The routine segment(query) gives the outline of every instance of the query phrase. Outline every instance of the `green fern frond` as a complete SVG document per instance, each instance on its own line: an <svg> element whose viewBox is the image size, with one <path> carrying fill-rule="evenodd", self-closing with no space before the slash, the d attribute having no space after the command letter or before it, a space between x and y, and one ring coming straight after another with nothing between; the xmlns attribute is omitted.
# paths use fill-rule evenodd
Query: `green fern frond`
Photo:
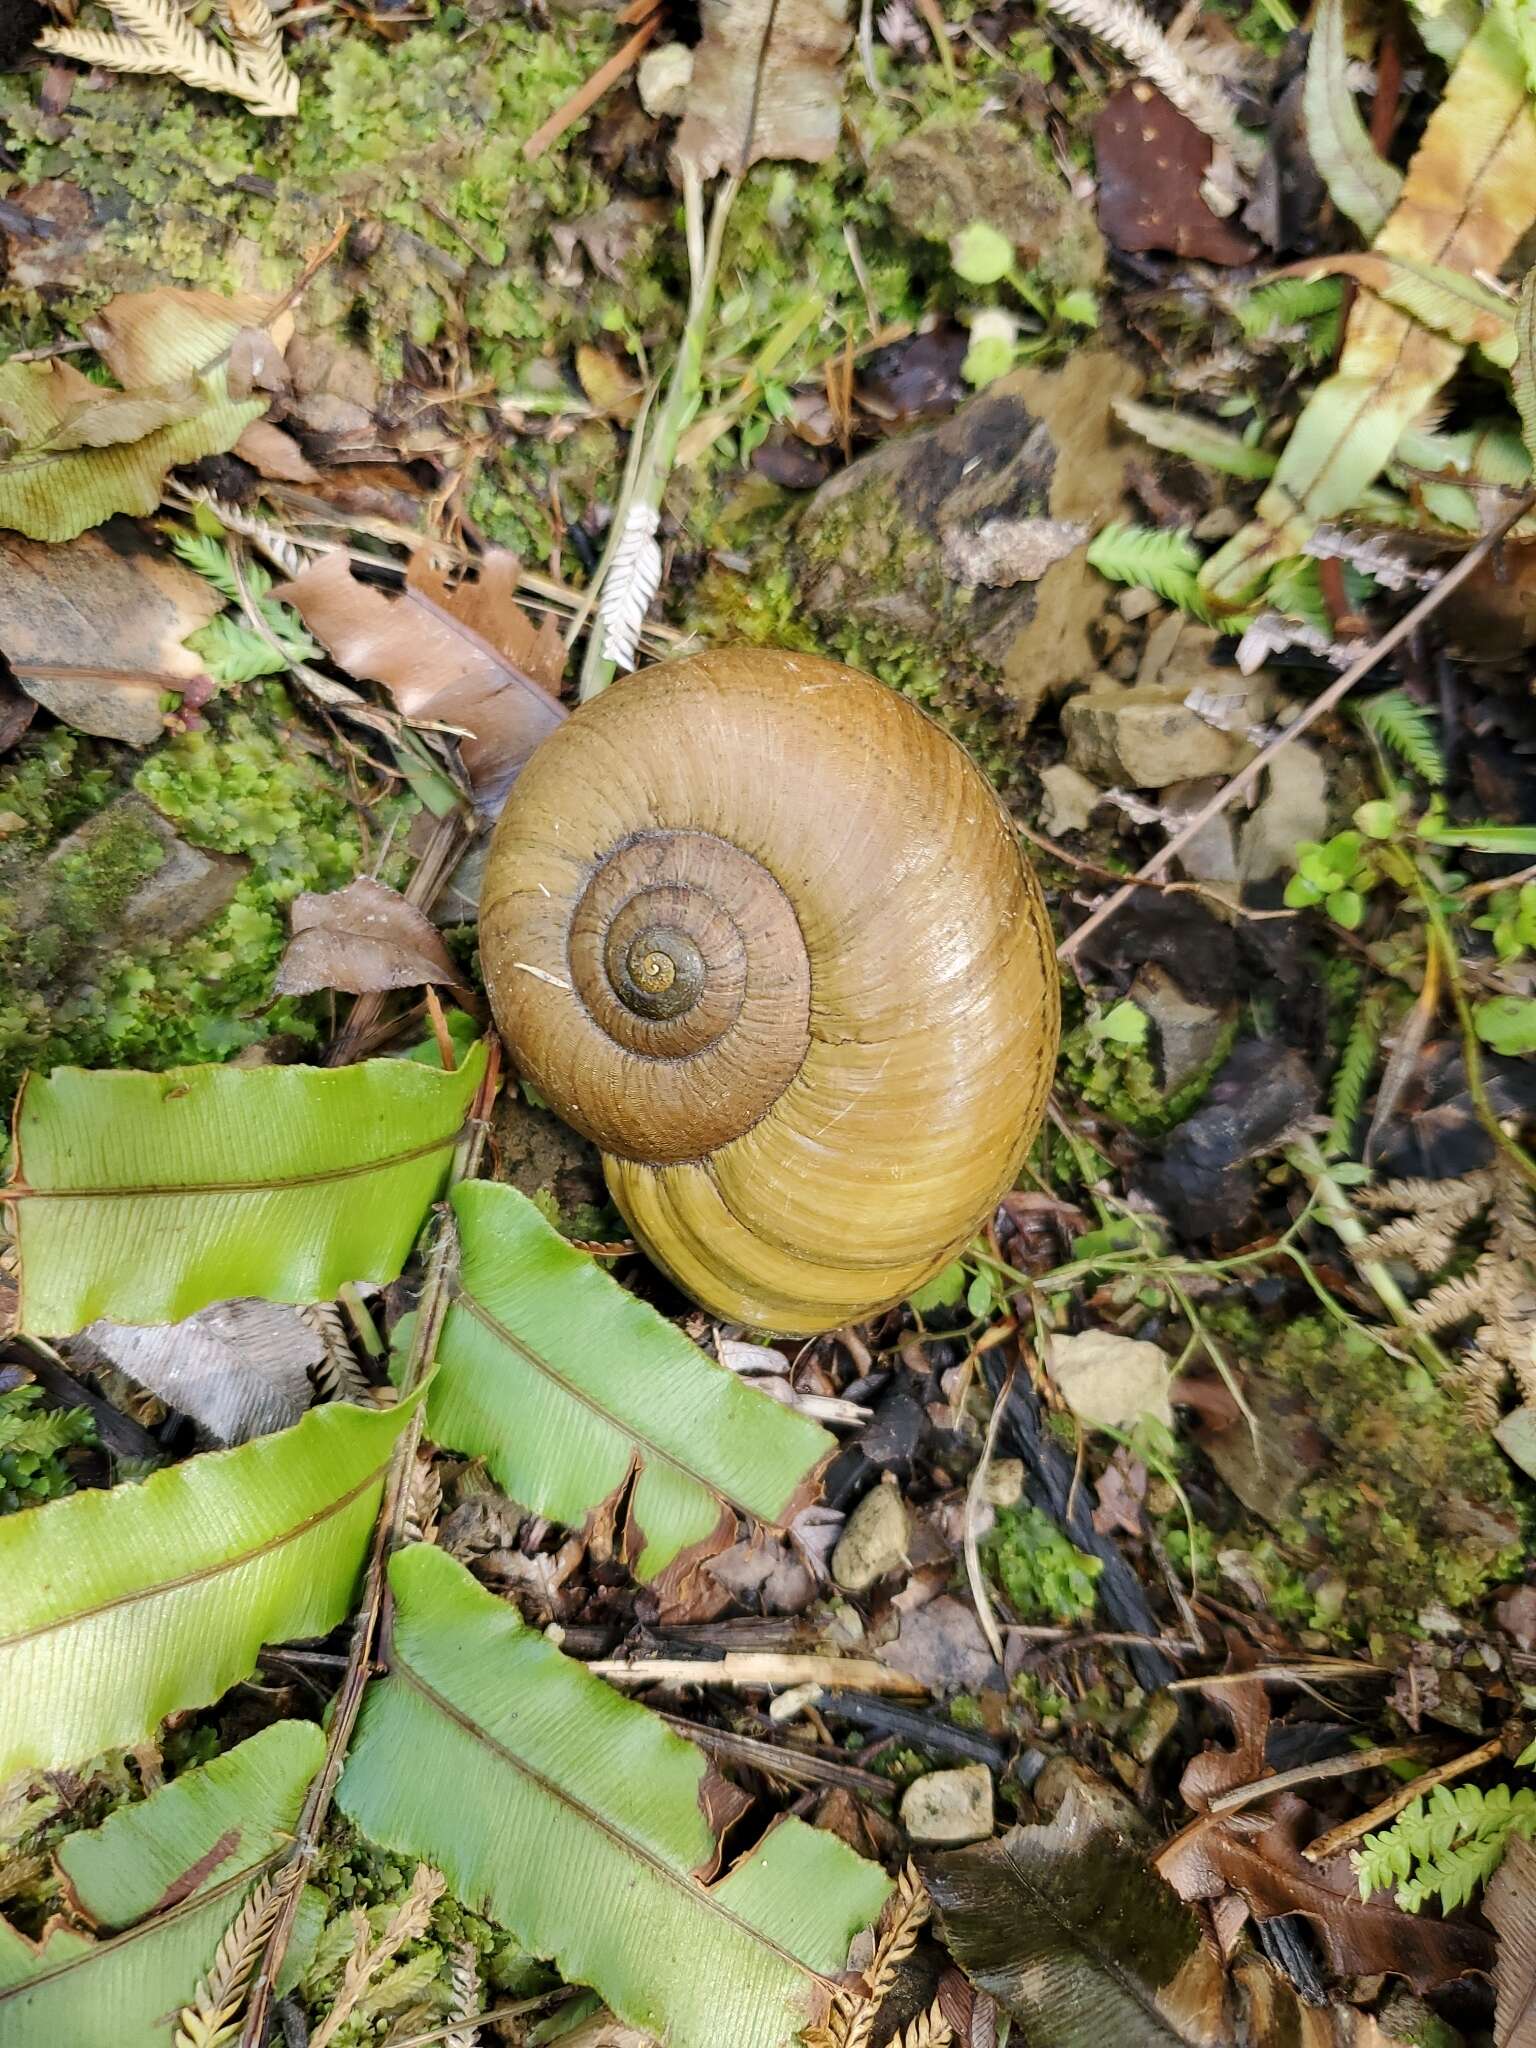
<svg viewBox="0 0 1536 2048"><path fill-rule="evenodd" d="M1367 1836L1352 1857L1362 1900L1381 1890L1394 1890L1399 1907L1413 1913L1435 1900L1445 1912L1467 1902L1495 1872L1513 1835L1536 1836L1536 1790L1500 1785L1487 1792L1475 1786L1437 1787L1427 1799L1416 1799L1390 1827Z"/></svg>
<svg viewBox="0 0 1536 2048"><path fill-rule="evenodd" d="M1444 784L1446 773L1443 755L1431 721L1432 715L1400 689L1392 689L1367 700L1360 707L1361 720L1376 739L1410 766L1427 783L1436 788Z"/></svg>
<svg viewBox="0 0 1536 2048"><path fill-rule="evenodd" d="M1110 580L1128 585L1150 588L1166 600L1204 620L1208 614L1196 582L1202 558L1187 531L1150 528L1126 522L1113 522L1098 533L1087 551L1087 562Z"/></svg>
<svg viewBox="0 0 1536 2048"><path fill-rule="evenodd" d="M208 582L229 602L240 601L240 589L232 568L228 548L218 538L196 530L178 530L171 535L171 548L178 558ZM254 594L263 594L271 579L259 587L252 570L264 577L266 573L253 564L247 571L247 582Z"/></svg>
<svg viewBox="0 0 1536 2048"><path fill-rule="evenodd" d="M1281 278L1247 293L1233 309L1238 324L1250 339L1260 339L1324 315L1339 313L1342 301L1342 286L1338 278L1327 277L1315 279Z"/></svg>
<svg viewBox="0 0 1536 2048"><path fill-rule="evenodd" d="M1366 1090L1376 1069L1387 1012L1387 990L1379 985L1367 992L1355 1010L1331 1085L1329 1105L1330 1126L1325 1147L1330 1158L1347 1157L1362 1110Z"/></svg>

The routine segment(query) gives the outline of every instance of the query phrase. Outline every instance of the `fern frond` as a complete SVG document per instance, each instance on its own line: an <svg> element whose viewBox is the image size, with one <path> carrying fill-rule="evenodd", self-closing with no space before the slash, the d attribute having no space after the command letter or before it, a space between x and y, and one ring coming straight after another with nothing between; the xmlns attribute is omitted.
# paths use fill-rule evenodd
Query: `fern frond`
<svg viewBox="0 0 1536 2048"><path fill-rule="evenodd" d="M262 0L231 0L231 30L241 52L239 58L193 28L174 0L113 0L113 13L125 34L67 28L45 30L37 39L39 47L89 65L131 73L174 76L195 89L226 94L246 102L257 114L286 115L297 111L298 82L285 63L276 25Z"/></svg>
<svg viewBox="0 0 1536 2048"><path fill-rule="evenodd" d="M1491 1431L1499 1419L1501 1394L1507 1371L1506 1363L1474 1344L1452 1365L1443 1382L1461 1395L1468 1421L1478 1430Z"/></svg>
<svg viewBox="0 0 1536 2048"><path fill-rule="evenodd" d="M326 2048L353 2013L357 2011L375 1978L404 1946L421 1936L429 1922L432 1908L447 1887L441 1873L422 1863L416 1869L408 1891L376 1940L372 1939L367 1917L359 1912L354 1916L355 1938L336 1996L330 2009L310 2037L310 2048Z"/></svg>
<svg viewBox="0 0 1536 2048"><path fill-rule="evenodd" d="M1213 142L1226 147L1237 164L1251 173L1262 160L1263 144L1239 125L1223 93L1188 64L1153 18L1130 0L1048 0L1051 10L1115 49Z"/></svg>
<svg viewBox="0 0 1536 2048"><path fill-rule="evenodd" d="M1379 742L1406 762L1426 783L1436 788L1444 784L1446 771L1443 755L1431 721L1433 716L1400 689L1392 689L1364 701L1359 708L1362 721Z"/></svg>
<svg viewBox="0 0 1536 2048"><path fill-rule="evenodd" d="M325 1348L325 1357L313 1368L318 1389L327 1399L367 1406L377 1405L375 1391L358 1364L344 1318L335 1303L322 1303L302 1305L298 1311L301 1318L320 1339Z"/></svg>
<svg viewBox="0 0 1536 2048"><path fill-rule="evenodd" d="M1154 590L1159 596L1202 619L1207 615L1196 584L1202 556L1185 530L1156 529L1118 520L1104 527L1088 547L1086 561L1109 580Z"/></svg>
<svg viewBox="0 0 1536 2048"><path fill-rule="evenodd" d="M444 2039L443 2048L477 2048L479 2030L473 2022L483 2007L483 1988L475 1951L472 1945L466 1942L455 1948L449 1972L453 2003L449 2017L458 2024Z"/></svg>
<svg viewBox="0 0 1536 2048"><path fill-rule="evenodd" d="M936 1998L933 2003L913 2020L895 2039L892 2048L948 2048L954 2039L953 2030Z"/></svg>
<svg viewBox="0 0 1536 2048"><path fill-rule="evenodd" d="M225 0L225 18L228 31L254 89L250 102L255 113L280 118L289 117L297 113L299 89L297 76L288 67L283 52L280 32L265 0Z"/></svg>
<svg viewBox="0 0 1536 2048"><path fill-rule="evenodd" d="M1447 1911L1465 1903L1496 1870L1514 1833L1529 1839L1536 1833L1536 1791L1523 1787L1513 1792L1504 1784L1487 1791L1466 1785L1436 1787L1428 1800L1416 1799L1389 1828L1367 1836L1352 1858L1363 1900L1380 1890L1394 1889L1399 1907L1413 1913L1434 1899Z"/></svg>
<svg viewBox="0 0 1536 2048"><path fill-rule="evenodd" d="M1363 1248L1377 1260L1405 1259L1425 1274L1437 1272L1446 1265L1455 1251L1457 1239L1457 1225L1431 1215L1412 1214L1398 1218L1370 1235Z"/></svg>
<svg viewBox="0 0 1536 2048"><path fill-rule="evenodd" d="M598 608L603 634L603 655L626 673L635 667L645 616L661 582L662 560L656 537L660 519L656 508L638 501L630 507L622 534L604 582Z"/></svg>
<svg viewBox="0 0 1536 2048"><path fill-rule="evenodd" d="M1440 1284L1414 1305L1412 1311L1415 1328L1432 1333L1438 1333L1482 1316L1488 1304L1491 1277L1480 1265L1469 1274Z"/></svg>
<svg viewBox="0 0 1536 2048"><path fill-rule="evenodd" d="M1362 1112L1366 1089L1376 1068L1387 1011L1387 991L1379 986L1368 991L1356 1008L1330 1089L1330 1127L1326 1144L1327 1155L1334 1158L1347 1156Z"/></svg>
<svg viewBox="0 0 1536 2048"><path fill-rule="evenodd" d="M1233 308L1234 317L1246 336L1256 340L1273 336L1280 330L1297 328L1307 320L1341 310L1342 286L1337 278L1301 279L1285 277L1247 292Z"/></svg>
<svg viewBox="0 0 1536 2048"><path fill-rule="evenodd" d="M240 2011L262 1950L292 1885L293 1877L286 1871L262 1881L252 1892L221 1941L210 1973L199 1985L193 1999L178 2015L175 2048L225 2048L240 2032Z"/></svg>
<svg viewBox="0 0 1536 2048"><path fill-rule="evenodd" d="M1399 1210L1442 1219L1458 1230L1487 1207L1496 1190L1492 1170L1480 1169L1463 1176L1438 1180L1415 1177L1400 1178L1354 1191L1355 1204L1376 1211Z"/></svg>

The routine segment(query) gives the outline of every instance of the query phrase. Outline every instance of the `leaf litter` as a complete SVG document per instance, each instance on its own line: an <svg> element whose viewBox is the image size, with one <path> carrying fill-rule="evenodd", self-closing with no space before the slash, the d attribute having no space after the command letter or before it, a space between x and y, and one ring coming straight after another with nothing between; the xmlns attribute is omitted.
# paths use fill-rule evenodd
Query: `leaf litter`
<svg viewBox="0 0 1536 2048"><path fill-rule="evenodd" d="M122 1798L111 1741L170 1786L126 1805L165 1884L118 1900L135 1950L68 1871L96 1940L55 1924L56 1878L1 1892L0 1994L30 2016L37 1943L70 1960L27 2025L49 2041L121 1999L75 1988L136 1951L145 2002L194 2042L259 2035L288 1957L312 2037L451 2038L503 1995L521 2029L564 1994L548 1971L509 1995L508 1931L610 2001L572 2037L717 2039L722 2007L773 2042L810 2017L817 2043L990 2044L1001 2011L1040 2041L1229 2039L1522 2041L1529 2012L1515 1732L1527 1703L1516 1536L1530 1442L1520 1050L1531 1038L1523 677L1444 656L1477 633L1478 566L1503 589L1519 556L1489 539L1529 477L1530 295L1500 276L1529 179L1524 17L1415 9L1369 45L1336 4L1317 10L1306 64L1260 21L1163 25L1121 0L964 35L927 7L853 24L839 8L781 4L705 13L675 118L602 93L660 28L633 8L614 58L553 90L516 131L555 226L537 303L484 311L527 210L452 184L411 222L358 221L289 364L286 307L194 281L34 313L95 351L96 368L26 346L0 373L0 517L65 545L7 541L0 644L42 709L3 725L10 748L120 780L183 749L198 795L177 829L281 836L221 735L252 708L344 783L370 857L280 897L291 929L261 994L343 1065L305 1068L250 1008L229 1022L257 1065L30 1080L11 1164L29 1403L0 1381L0 1475L29 1598L95 1514L124 1651L88 1642L96 1616L30 1608L11 1652L52 1641L26 1702L22 1813L47 1767ZM459 921L487 823L560 702L608 551L581 692L682 629L800 642L809 521L788 546L783 494L728 517L727 494L838 480L886 437L914 466L882 495L907 580L872 641L817 624L954 724L1018 800L1020 760L1087 786L1040 861L1082 980L1038 1181L909 1309L797 1349L711 1328L635 1262L587 1156L529 1102L489 1101L471 1043L477 969ZM1320 816L1261 881L1196 830L1241 792L1173 782L1113 790L1047 703L1000 631L984 664L932 624L976 565L957 534L990 537L993 601L1033 608L1040 542L1093 603L1077 634L1100 721L1164 684L1178 609L1242 628L1262 578L1280 718L1324 714ZM1129 520L988 495L985 462L935 487L902 390L937 417L1023 363L1047 438L1055 367L1099 321L1152 387L1101 431ZM329 110L360 25L287 21L297 74L258 6L194 28L145 4L131 49L87 11L74 52L121 75L84 99L173 110L182 87ZM1114 265L1063 283L1054 246L983 186L976 222L902 219L855 165L872 135L921 127L931 166L999 120L1113 244ZM587 163L664 238L666 144L682 169L689 305L594 316L605 281L633 288L626 237L580 233L559 180ZM946 1763L1005 1784L1018 1818L978 1845L913 1874L869 1924ZM127 1408L171 1470L135 1489L98 1448L46 1446L71 1388ZM256 1698L309 1790L250 1863L221 1846L265 1825L242 1742ZM46 274L46 216L78 217L58 183L0 200L14 281ZM1359 634L1408 708L1349 720L1354 674L1320 700L1311 670ZM177 1491L260 1550L204 1559L219 1626L186 1594ZM1216 728L1234 681L1213 633L1181 649L1176 711ZM1155 882L1225 895L1203 923L1146 886L1096 947L1107 882L1151 848ZM94 525L162 505L195 589ZM844 1520L884 1501L899 1535L861 1579L835 1562ZM387 107L392 57L433 48L432 23L381 30L364 98ZM590 1907L623 1867L662 1887L649 1927ZM340 1805L401 1859L383 1879L327 1809L340 1771ZM1431 596L1412 646L1387 562L1411 561ZM995 1657L956 1562L969 1545L1000 1631ZM634 1757L662 1757L690 1795L661 1812ZM1441 1915L1361 1887L1382 1857ZM1384 1756L1428 1775L1383 1822ZM289 175L280 139L246 180L263 207ZM87 119L50 71L52 145ZM282 696L282 677L353 722L345 736ZM563 293L579 325L517 357ZM732 1778L733 1792L654 1714L663 1703ZM422 274L450 280L447 323L423 318ZM1001 249L983 283L937 251ZM200 1837L203 1769L233 1781ZM385 884L400 789L417 817ZM123 76L160 44L175 85ZM785 303L772 237L806 257ZM1113 1359L1108 1385L1073 1383L1072 1360ZM834 253L792 241L799 202ZM312 1714L339 1681L322 1765ZM317 1390L379 1405L306 1412ZM871 587L879 549L841 541ZM1261 238L1285 269L1251 282ZM1327 1079L1328 1139L1306 1140ZM383 270L410 272L408 319Z"/></svg>

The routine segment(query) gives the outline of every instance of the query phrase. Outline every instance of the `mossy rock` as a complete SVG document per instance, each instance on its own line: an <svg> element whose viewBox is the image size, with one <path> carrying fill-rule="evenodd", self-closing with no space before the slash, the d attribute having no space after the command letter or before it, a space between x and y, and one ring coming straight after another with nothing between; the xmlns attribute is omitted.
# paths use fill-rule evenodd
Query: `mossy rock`
<svg viewBox="0 0 1536 2048"><path fill-rule="evenodd" d="M286 905L303 889L336 889L370 866L374 841L415 813L415 799L381 796L365 815L343 773L279 686L266 682L208 706L203 729L174 734L144 755L52 725L34 728L0 766L0 947L11 968L0 1008L0 1089L8 1101L25 1069L67 1064L153 1067L226 1058L277 1035L300 1047L320 1041L329 1013L325 997L271 999L273 976L287 936ZM385 865L384 879L403 880L402 849Z"/></svg>

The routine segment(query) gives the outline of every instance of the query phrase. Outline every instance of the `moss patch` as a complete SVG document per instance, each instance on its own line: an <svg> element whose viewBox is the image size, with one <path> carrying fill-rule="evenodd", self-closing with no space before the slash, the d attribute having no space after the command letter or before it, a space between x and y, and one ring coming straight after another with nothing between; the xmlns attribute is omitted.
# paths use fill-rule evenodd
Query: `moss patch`
<svg viewBox="0 0 1536 2048"><path fill-rule="evenodd" d="M0 809L22 821L0 844L0 951L15 965L0 1010L0 1089L10 1094L24 1070L66 1063L149 1067L222 1058L277 1032L316 1042L327 1014L324 998L285 998L267 1007L286 933L285 906L301 891L339 888L368 865L368 847L414 811L414 800L390 797L373 805L368 832L339 775L314 753L284 691L267 683L209 708L207 729L171 738L145 760L63 729L27 736L0 777ZM205 929L179 940L138 932L127 946L116 928L125 906L165 859L164 844L135 820L135 807L105 808L127 786L137 791L192 846L243 857L250 863L227 905ZM81 830L65 856L46 861L59 836L99 813L103 828ZM384 878L403 880L404 856L396 854ZM36 901L42 875L47 901Z"/></svg>

